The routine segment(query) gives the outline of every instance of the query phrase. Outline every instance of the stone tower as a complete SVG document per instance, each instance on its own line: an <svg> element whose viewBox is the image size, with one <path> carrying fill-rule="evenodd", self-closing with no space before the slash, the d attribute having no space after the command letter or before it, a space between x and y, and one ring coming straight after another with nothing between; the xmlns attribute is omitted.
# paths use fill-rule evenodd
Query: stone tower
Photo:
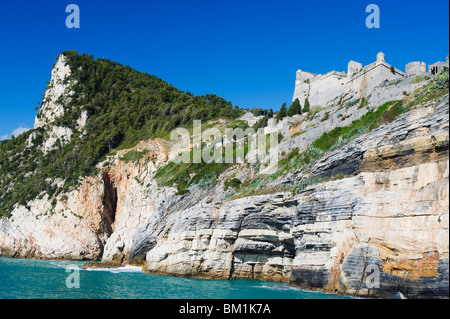
<svg viewBox="0 0 450 319"><path fill-rule="evenodd" d="M426 64L426 63L418 61L416 62L411 62L405 65L405 72L406 76L417 75L427 75Z"/></svg>
<svg viewBox="0 0 450 319"><path fill-rule="evenodd" d="M352 61L351 60L348 64L347 77L351 78L355 73L359 72L362 68L362 64L358 62Z"/></svg>
<svg viewBox="0 0 450 319"><path fill-rule="evenodd" d="M385 54L383 52L379 52L377 55L377 58L376 62L379 63L385 63Z"/></svg>

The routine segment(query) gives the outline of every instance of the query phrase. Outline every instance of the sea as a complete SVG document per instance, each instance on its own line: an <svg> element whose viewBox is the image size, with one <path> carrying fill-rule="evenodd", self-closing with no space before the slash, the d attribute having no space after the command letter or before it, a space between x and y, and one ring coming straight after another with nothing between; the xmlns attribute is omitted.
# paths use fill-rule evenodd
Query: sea
<svg viewBox="0 0 450 319"><path fill-rule="evenodd" d="M143 273L140 267L128 266L112 269L103 268L95 269L82 269L84 261L38 260L0 257L0 299L334 299L347 297L322 292L308 291L293 287L285 283L250 280L219 280L184 278L160 275L152 275Z"/></svg>

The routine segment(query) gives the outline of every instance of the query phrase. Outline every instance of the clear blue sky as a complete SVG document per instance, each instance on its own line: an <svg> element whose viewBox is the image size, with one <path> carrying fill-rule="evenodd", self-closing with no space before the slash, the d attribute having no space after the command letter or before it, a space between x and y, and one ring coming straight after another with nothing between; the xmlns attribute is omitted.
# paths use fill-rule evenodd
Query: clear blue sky
<svg viewBox="0 0 450 319"><path fill-rule="evenodd" d="M50 78L51 67L55 56L68 48L113 60L159 77L180 89L198 94L214 93L244 108L261 107L278 109L282 103L291 101L294 88L295 73L297 69L318 73L325 73L331 70L346 71L348 60L354 60L364 64L372 63L380 50L385 53L387 62L401 69L410 61L423 61L428 64L445 60L449 50L449 0L420 1L416 0L284 1L172 0L168 1L138 0L121 1L109 0L69 0L15 1L0 0L0 137L10 134L17 128L28 128L33 126L35 114L34 109ZM68 29L65 25L66 16L65 7L71 3L78 4L81 12L81 29ZM365 24L366 6L371 3L378 4L381 12L381 29L368 29Z"/></svg>

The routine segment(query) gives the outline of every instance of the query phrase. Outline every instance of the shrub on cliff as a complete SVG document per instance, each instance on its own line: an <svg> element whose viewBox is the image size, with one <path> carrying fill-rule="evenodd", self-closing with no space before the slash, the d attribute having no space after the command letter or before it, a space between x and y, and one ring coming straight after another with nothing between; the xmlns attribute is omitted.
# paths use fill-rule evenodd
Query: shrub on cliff
<svg viewBox="0 0 450 319"><path fill-rule="evenodd" d="M310 104L308 98L306 98L304 104L304 106L302 112L305 113L310 112Z"/></svg>
<svg viewBox="0 0 450 319"><path fill-rule="evenodd" d="M286 103L283 103L279 111L277 112L276 117L277 120L280 120L286 116Z"/></svg>
<svg viewBox="0 0 450 319"><path fill-rule="evenodd" d="M287 116L291 116L295 115L300 114L302 113L301 109L301 105L298 99L299 98L296 98L291 105L287 111Z"/></svg>

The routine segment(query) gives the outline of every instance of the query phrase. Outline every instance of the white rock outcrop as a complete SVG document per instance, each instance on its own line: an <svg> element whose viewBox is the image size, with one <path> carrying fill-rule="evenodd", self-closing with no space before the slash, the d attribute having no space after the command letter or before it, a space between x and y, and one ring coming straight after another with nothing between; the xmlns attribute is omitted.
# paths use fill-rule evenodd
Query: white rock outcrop
<svg viewBox="0 0 450 319"><path fill-rule="evenodd" d="M53 122L55 119L64 115L64 108L63 103L67 103L69 94L68 89L70 86L68 79L71 73L70 66L66 64L66 59L64 55L60 55L57 62L52 70L51 79L48 87L44 95L44 99L38 114L36 117L34 127L35 129L43 127L48 124Z"/></svg>

